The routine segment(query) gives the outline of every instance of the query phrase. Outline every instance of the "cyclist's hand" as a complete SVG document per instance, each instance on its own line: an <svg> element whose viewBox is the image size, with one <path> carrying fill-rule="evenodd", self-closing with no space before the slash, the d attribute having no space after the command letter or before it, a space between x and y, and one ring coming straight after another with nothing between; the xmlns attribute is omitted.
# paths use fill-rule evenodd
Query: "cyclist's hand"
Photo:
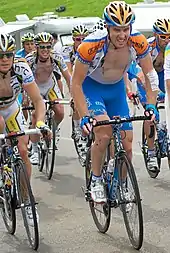
<svg viewBox="0 0 170 253"><path fill-rule="evenodd" d="M138 105L139 104L139 100L137 94L133 92L129 92L127 95L129 99L134 105Z"/></svg>
<svg viewBox="0 0 170 253"><path fill-rule="evenodd" d="M85 134L89 134L92 130L92 127L95 125L96 121L95 119L90 116L85 116L81 119L81 123L80 125L83 130Z"/></svg>
<svg viewBox="0 0 170 253"><path fill-rule="evenodd" d="M52 137L52 135L51 131L47 125L42 121L37 121L36 126L36 128L40 129L40 130L44 137L45 136L46 136L50 138Z"/></svg>
<svg viewBox="0 0 170 253"><path fill-rule="evenodd" d="M159 114L155 105L151 104L146 104L145 111L144 112L145 116L150 117L151 121L152 121L156 120L154 119L159 120Z"/></svg>

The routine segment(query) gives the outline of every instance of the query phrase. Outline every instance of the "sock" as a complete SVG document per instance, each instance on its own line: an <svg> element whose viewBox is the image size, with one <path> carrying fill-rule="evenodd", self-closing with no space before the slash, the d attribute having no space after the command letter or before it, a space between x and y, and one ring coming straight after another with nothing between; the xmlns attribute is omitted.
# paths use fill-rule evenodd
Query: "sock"
<svg viewBox="0 0 170 253"><path fill-rule="evenodd" d="M153 149L148 149L148 156L152 157L155 156L155 150Z"/></svg>
<svg viewBox="0 0 170 253"><path fill-rule="evenodd" d="M101 180L103 179L103 176L102 175L98 176L97 176L93 174L92 175L92 181Z"/></svg>
<svg viewBox="0 0 170 253"><path fill-rule="evenodd" d="M34 142L34 144L32 141L32 147L33 153L38 153L38 142Z"/></svg>

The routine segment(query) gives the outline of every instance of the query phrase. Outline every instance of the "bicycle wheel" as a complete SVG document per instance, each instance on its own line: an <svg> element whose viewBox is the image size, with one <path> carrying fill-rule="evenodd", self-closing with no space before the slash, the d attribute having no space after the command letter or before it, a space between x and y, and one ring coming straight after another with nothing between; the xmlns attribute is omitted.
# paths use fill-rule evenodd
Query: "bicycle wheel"
<svg viewBox="0 0 170 253"><path fill-rule="evenodd" d="M151 178L156 178L158 175L160 171L161 161L161 155L158 143L158 140L155 140L154 145L157 159L158 169L160 170L154 171L156 172L149 170L147 163L148 159L148 149L146 136L144 130L144 123L143 121L142 132L142 151L144 159L145 165L146 168L148 173Z"/></svg>
<svg viewBox="0 0 170 253"><path fill-rule="evenodd" d="M118 167L119 169L119 189L118 187L119 196L120 208L123 214L126 230L130 241L134 248L138 250L142 247L143 241L143 218L141 200L137 181L134 169L132 164L127 157L126 154L122 154L120 158ZM125 181L121 179L125 177L126 175L126 177ZM133 212L134 210L134 214L133 216Z"/></svg>
<svg viewBox="0 0 170 253"><path fill-rule="evenodd" d="M42 140L40 140L38 147L38 168L40 172L42 172L44 167L45 158L46 154L45 145L46 147L45 142L42 138Z"/></svg>
<svg viewBox="0 0 170 253"><path fill-rule="evenodd" d="M87 192L89 199L88 198L90 210L95 224L98 229L101 233L106 233L110 225L111 217L111 207L109 203L100 204L93 201L90 196L90 191L91 173L91 149L89 149L87 153L86 160L85 172L86 182Z"/></svg>
<svg viewBox="0 0 170 253"><path fill-rule="evenodd" d="M55 149L56 151L55 139L56 133L54 120L51 120L51 122L49 121L48 125L52 132L52 138L51 140L45 139L46 153L45 157L46 161L45 160L46 168L46 174L48 179L50 180L52 176L54 168L55 158Z"/></svg>
<svg viewBox="0 0 170 253"><path fill-rule="evenodd" d="M6 228L9 233L13 235L15 233L16 229L16 218L15 205L15 201L13 197L12 196L12 191L11 187L9 187L5 185L0 191L0 195L4 200L2 204L1 210L1 214Z"/></svg>
<svg viewBox="0 0 170 253"><path fill-rule="evenodd" d="M17 176L17 190L19 201L19 205L21 208L24 224L29 242L31 246L34 250L37 250L39 246L39 235L37 217L36 209L35 205L35 201L30 184L28 177L27 172L22 160L18 159L15 164L15 169ZM32 219L32 224L29 224L29 222L27 218L27 213L26 215L27 208L29 208L33 218Z"/></svg>

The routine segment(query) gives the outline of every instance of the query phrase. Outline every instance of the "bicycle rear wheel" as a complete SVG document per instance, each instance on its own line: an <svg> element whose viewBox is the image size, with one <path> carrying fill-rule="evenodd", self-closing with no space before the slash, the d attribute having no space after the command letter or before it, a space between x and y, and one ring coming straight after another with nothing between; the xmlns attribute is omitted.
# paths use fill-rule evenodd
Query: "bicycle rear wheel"
<svg viewBox="0 0 170 253"><path fill-rule="evenodd" d="M155 145L156 158L157 156L158 171L157 169L154 173L154 171L149 170L147 163L148 159L148 149L146 136L144 130L144 123L143 121L142 132L142 151L143 155L146 168L148 173L151 178L156 178L158 175L160 171L161 161L161 154L159 149L158 140L155 140L154 147Z"/></svg>
<svg viewBox="0 0 170 253"><path fill-rule="evenodd" d="M39 235L38 224L37 219L38 219L35 205L35 201L30 184L28 177L27 172L22 160L18 159L16 162L15 167L17 178L17 188L19 201L19 205L20 205L23 218L24 224L29 242L31 247L35 250L37 250L39 246ZM29 207L29 213L31 213L32 219L32 224L29 224L29 221L27 215L27 210Z"/></svg>
<svg viewBox="0 0 170 253"><path fill-rule="evenodd" d="M109 203L108 202L103 204L95 203L91 198L90 190L91 176L91 149L89 149L87 153L86 160L85 173L86 181L87 193L86 191L87 197L88 202L89 200L89 205L92 216L93 219L96 226L101 233L106 233L110 225L111 217L111 207Z"/></svg>
<svg viewBox="0 0 170 253"><path fill-rule="evenodd" d="M138 185L134 169L132 164L127 157L126 154L122 154L119 161L119 188L118 190L120 202L120 208L123 214L126 230L130 241L134 248L138 250L142 247L143 241L143 217L141 201ZM133 223L133 221L134 221L133 225L132 223L131 225L131 218ZM124 181L123 178L127 178ZM133 210L134 212L134 218L133 215ZM135 226L135 222L136 220L136 224Z"/></svg>

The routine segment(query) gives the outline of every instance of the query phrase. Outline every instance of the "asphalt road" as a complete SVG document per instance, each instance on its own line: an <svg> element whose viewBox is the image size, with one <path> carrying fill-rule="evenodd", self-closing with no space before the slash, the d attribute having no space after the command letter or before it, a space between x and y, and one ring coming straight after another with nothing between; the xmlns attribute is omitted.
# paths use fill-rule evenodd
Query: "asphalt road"
<svg viewBox="0 0 170 253"><path fill-rule="evenodd" d="M118 209L112 211L112 221L108 232L104 235L99 233L95 226L90 213L88 205L85 201L81 188L84 184L84 172L77 159L72 140L70 138L71 133L69 111L66 109L66 116L62 126L60 145L56 155L55 171L52 179L48 181L43 173L40 173L35 167L33 173L32 182L34 193L38 202L38 209L40 217L40 247L38 252L45 253L85 253L89 252L94 253L133 253L135 251L130 244L125 230L121 213ZM141 253L170 253L170 242L169 238L170 234L170 172L168 168L166 159L163 160L160 174L157 179L150 179L145 169L143 158L141 154L139 142L141 139L141 123L134 123L133 162L138 178L142 199L144 219L144 241ZM27 253L32 252L28 245L26 234L20 212L18 209L17 214L17 230L15 236L11 236L7 233L0 216L0 253L7 253L18 252Z"/></svg>

